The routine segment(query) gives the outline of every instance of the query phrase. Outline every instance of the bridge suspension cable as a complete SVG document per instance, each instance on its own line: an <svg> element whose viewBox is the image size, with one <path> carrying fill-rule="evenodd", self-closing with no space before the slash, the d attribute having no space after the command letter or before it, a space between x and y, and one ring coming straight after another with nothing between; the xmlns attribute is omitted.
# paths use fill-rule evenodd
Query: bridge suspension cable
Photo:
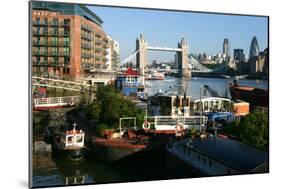
<svg viewBox="0 0 281 189"><path fill-rule="evenodd" d="M126 63L131 61L132 59L136 57L136 55L139 51L139 49L136 49L134 52L122 61L121 62L120 64L122 65Z"/></svg>
<svg viewBox="0 0 281 189"><path fill-rule="evenodd" d="M191 55L189 55L190 65L191 63L192 70L198 70L204 72L211 72L214 71L206 67L201 64Z"/></svg>

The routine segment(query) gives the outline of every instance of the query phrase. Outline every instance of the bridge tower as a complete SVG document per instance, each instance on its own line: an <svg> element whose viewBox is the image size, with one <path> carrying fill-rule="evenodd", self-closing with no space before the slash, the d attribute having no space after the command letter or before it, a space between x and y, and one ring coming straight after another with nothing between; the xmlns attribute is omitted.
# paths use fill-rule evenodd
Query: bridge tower
<svg viewBox="0 0 281 189"><path fill-rule="evenodd" d="M179 76L182 77L191 77L191 72L188 67L189 62L188 61L189 48L187 43L183 37L180 42L178 44L178 48L180 48L183 50L179 52L177 52L177 60L179 67Z"/></svg>
<svg viewBox="0 0 281 189"><path fill-rule="evenodd" d="M138 52L136 56L136 65L139 70L139 73L142 75L144 75L144 71L147 65L147 42L142 33L141 33L139 37L137 38L136 43L136 50L138 50Z"/></svg>

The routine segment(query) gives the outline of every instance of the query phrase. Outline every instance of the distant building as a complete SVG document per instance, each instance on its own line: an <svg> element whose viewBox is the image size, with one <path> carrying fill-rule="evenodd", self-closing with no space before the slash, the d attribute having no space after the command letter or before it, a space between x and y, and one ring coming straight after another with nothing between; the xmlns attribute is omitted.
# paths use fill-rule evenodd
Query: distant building
<svg viewBox="0 0 281 189"><path fill-rule="evenodd" d="M260 55L256 56L253 56L253 57L249 59L250 69L250 74L255 74L259 73L268 74L269 60L268 48L267 48L262 52L258 54Z"/></svg>
<svg viewBox="0 0 281 189"><path fill-rule="evenodd" d="M108 34L107 38L109 42L109 45L107 51L108 52L106 58L107 56L107 69L110 70L116 70L120 62L120 50L118 41L117 41L113 39Z"/></svg>
<svg viewBox="0 0 281 189"><path fill-rule="evenodd" d="M254 36L251 42L250 48L250 52L249 59L251 59L251 58L259 55L259 48L257 38Z"/></svg>
<svg viewBox="0 0 281 189"><path fill-rule="evenodd" d="M234 49L234 53L233 56L236 66L237 70L241 73L244 73L246 70L247 69L245 64L244 55L243 49Z"/></svg>
<svg viewBox="0 0 281 189"><path fill-rule="evenodd" d="M230 49L229 40L229 39L225 38L223 42L223 53L227 59L230 55L229 54Z"/></svg>
<svg viewBox="0 0 281 189"><path fill-rule="evenodd" d="M38 76L55 77L75 80L88 74L93 67L103 68L106 63L106 50L108 47L108 42L106 33L102 30L102 19L89 9L83 5L73 4L65 4L53 2L32 2L32 74Z"/></svg>

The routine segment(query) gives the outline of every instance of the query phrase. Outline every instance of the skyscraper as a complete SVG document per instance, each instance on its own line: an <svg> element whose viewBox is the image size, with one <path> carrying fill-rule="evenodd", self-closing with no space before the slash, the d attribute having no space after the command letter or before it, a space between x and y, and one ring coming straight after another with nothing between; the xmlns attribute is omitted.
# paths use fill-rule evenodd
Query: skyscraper
<svg viewBox="0 0 281 189"><path fill-rule="evenodd" d="M259 48L257 38L254 36L251 42L250 51L249 59L251 59L251 58L259 55Z"/></svg>
<svg viewBox="0 0 281 189"><path fill-rule="evenodd" d="M223 53L227 59L228 56L229 58L229 48L230 50L229 45L229 41L226 37L223 42Z"/></svg>
<svg viewBox="0 0 281 189"><path fill-rule="evenodd" d="M245 64L244 63L245 60L244 57L243 49L234 49L234 55L233 55L235 62L237 70L241 73L245 72L247 69Z"/></svg>
<svg viewBox="0 0 281 189"><path fill-rule="evenodd" d="M244 61L244 56L243 49L234 49L234 60L240 62Z"/></svg>

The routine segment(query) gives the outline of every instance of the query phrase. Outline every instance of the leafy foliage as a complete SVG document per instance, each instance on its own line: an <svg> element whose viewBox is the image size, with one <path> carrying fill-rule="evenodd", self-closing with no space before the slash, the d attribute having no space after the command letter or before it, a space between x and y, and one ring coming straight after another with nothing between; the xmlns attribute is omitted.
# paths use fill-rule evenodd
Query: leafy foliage
<svg viewBox="0 0 281 189"><path fill-rule="evenodd" d="M268 130L269 131L268 127L269 125L268 114L266 113L256 111L254 112L249 114L244 117L242 117L240 123L238 121L234 121L230 124L224 128L223 132L229 134L239 137L242 142L248 144L261 148L266 149L268 149L269 134Z"/></svg>
<svg viewBox="0 0 281 189"><path fill-rule="evenodd" d="M144 112L141 110L135 107L135 105L130 101L123 98L122 94L117 91L113 88L109 86L99 86L98 90L97 91L96 98L93 103L89 104L87 108L86 114L89 119L97 121L99 124L102 123L106 124L109 128L107 129L118 128L119 124L119 118L124 117L136 117L137 121L137 124L141 124L144 120Z"/></svg>

